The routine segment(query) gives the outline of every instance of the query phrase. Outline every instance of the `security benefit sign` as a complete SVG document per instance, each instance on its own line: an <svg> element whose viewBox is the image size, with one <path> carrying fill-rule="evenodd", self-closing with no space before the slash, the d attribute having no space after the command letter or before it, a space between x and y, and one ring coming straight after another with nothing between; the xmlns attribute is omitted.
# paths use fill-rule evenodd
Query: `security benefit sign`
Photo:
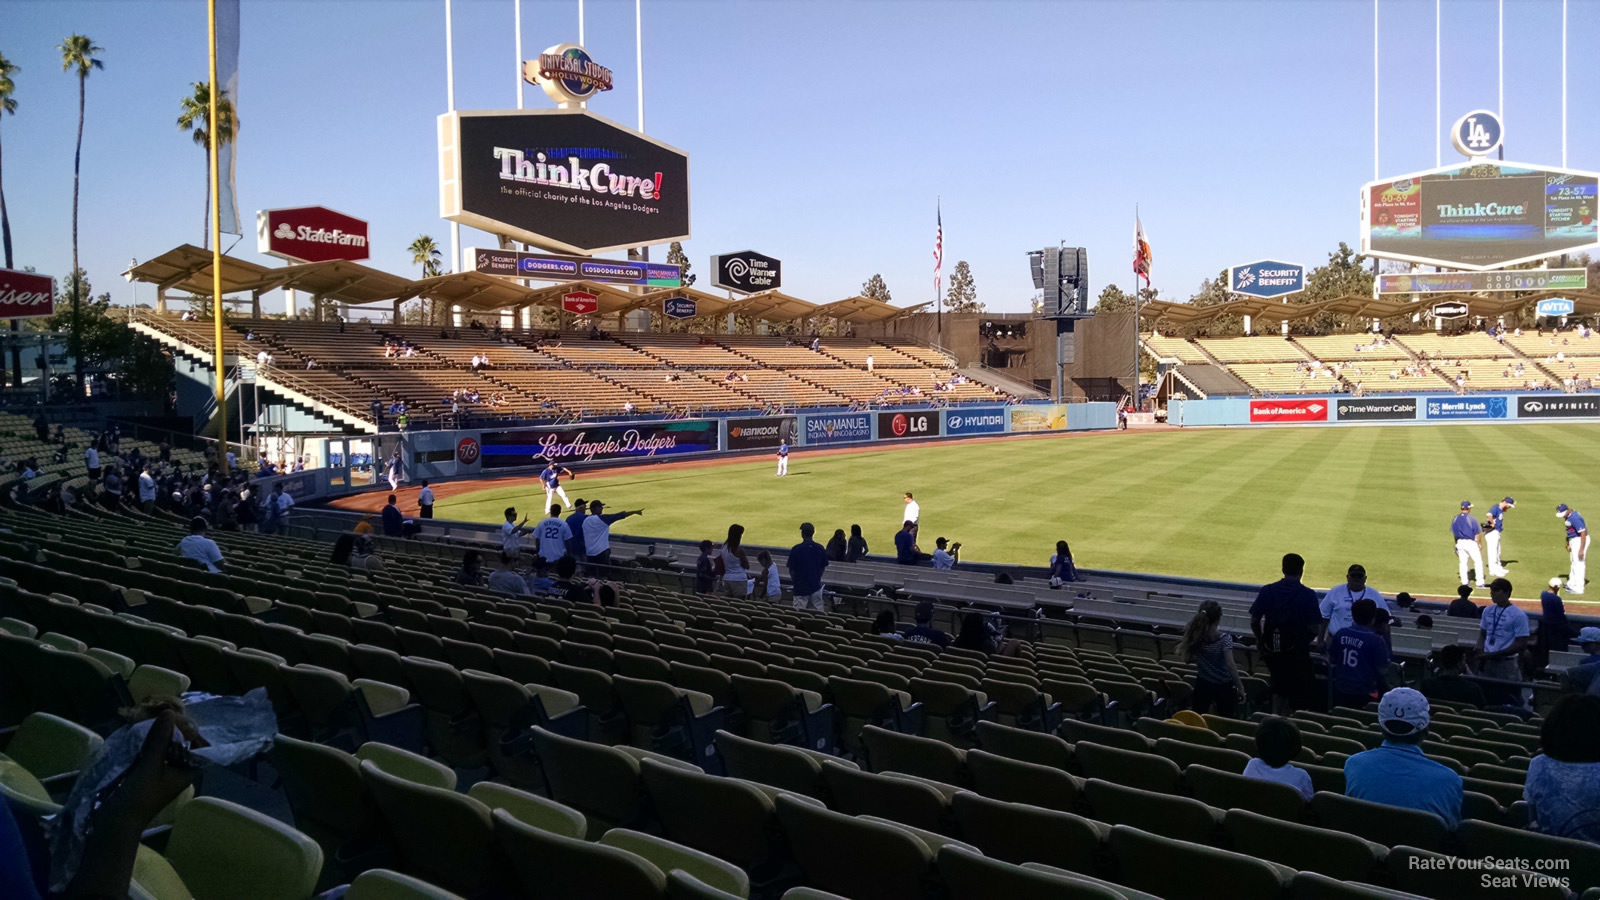
<svg viewBox="0 0 1600 900"><path fill-rule="evenodd" d="M720 449L719 423L703 420L688 420L653 424L596 426L481 433L481 468L485 470L533 466L549 461L567 464L626 459L651 459L715 452Z"/></svg>
<svg viewBox="0 0 1600 900"><path fill-rule="evenodd" d="M1382 397L1339 399L1336 404L1337 419L1341 421L1364 421L1413 420L1417 418L1418 402L1414 397Z"/></svg>
<svg viewBox="0 0 1600 900"><path fill-rule="evenodd" d="M1426 419L1503 419L1507 417L1507 399L1504 395L1490 397L1430 397L1424 401Z"/></svg>
<svg viewBox="0 0 1600 900"><path fill-rule="evenodd" d="M1327 422L1330 417L1330 403L1325 399L1264 399L1250 401L1249 418L1250 423L1284 423Z"/></svg>
<svg viewBox="0 0 1600 900"><path fill-rule="evenodd" d="M1600 396L1588 395L1553 395L1526 395L1517 397L1517 418L1600 418Z"/></svg>
<svg viewBox="0 0 1600 900"><path fill-rule="evenodd" d="M939 436L941 413L937 411L913 411L911 412L887 412L878 414L878 439L883 440L896 440L910 438Z"/></svg>
<svg viewBox="0 0 1600 900"><path fill-rule="evenodd" d="M841 414L837 415L811 415L803 418L804 439L806 445L832 444L867 441L871 439L871 423L869 414Z"/></svg>
<svg viewBox="0 0 1600 900"><path fill-rule="evenodd" d="M1268 260L1263 260L1235 266L1229 269L1229 290L1234 293L1261 298L1275 298L1304 291L1306 284L1305 266L1299 264Z"/></svg>
<svg viewBox="0 0 1600 900"><path fill-rule="evenodd" d="M571 253L590 254L690 238L688 154L581 108L509 111L459 111L439 117L440 185L441 216L448 219L543 247Z"/></svg>
<svg viewBox="0 0 1600 900"><path fill-rule="evenodd" d="M727 449L733 451L742 450L775 448L785 441L795 446L798 435L798 419L792 416L728 419Z"/></svg>
<svg viewBox="0 0 1600 900"><path fill-rule="evenodd" d="M948 436L960 436L978 434L993 434L1005 432L1006 422L1005 407L978 407L947 410L944 414L944 434Z"/></svg>

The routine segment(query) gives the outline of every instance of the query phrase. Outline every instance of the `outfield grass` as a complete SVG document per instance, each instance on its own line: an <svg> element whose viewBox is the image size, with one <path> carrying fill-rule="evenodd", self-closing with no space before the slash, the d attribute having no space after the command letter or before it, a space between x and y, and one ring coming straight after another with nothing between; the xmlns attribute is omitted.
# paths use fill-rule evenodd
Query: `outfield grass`
<svg viewBox="0 0 1600 900"><path fill-rule="evenodd" d="M612 511L645 507L646 515L617 523L616 532L720 541L732 521L746 526L746 543L784 545L796 542L798 522L812 521L823 541L837 528L859 523L874 552L891 552L906 489L914 492L922 507L921 544L929 552L940 534L963 543L963 557L976 560L1044 565L1057 539L1069 539L1080 566L1254 582L1274 578L1281 553L1297 551L1308 559L1308 582L1321 588L1339 582L1350 562L1364 563L1374 586L1386 592L1453 594L1458 578L1448 526L1462 499L1471 499L1480 518L1488 503L1512 494L1519 505L1508 514L1504 553L1518 597L1534 597L1549 576L1567 572L1562 528L1553 511L1559 501L1600 516L1600 493L1593 476L1600 425L1548 425L1167 430L917 447L821 456L795 451L788 478L777 479L772 459L701 467L581 477L566 486L570 497L603 498ZM508 503L537 516L543 490L530 477L526 485L489 487L438 501L439 517L498 523Z"/></svg>

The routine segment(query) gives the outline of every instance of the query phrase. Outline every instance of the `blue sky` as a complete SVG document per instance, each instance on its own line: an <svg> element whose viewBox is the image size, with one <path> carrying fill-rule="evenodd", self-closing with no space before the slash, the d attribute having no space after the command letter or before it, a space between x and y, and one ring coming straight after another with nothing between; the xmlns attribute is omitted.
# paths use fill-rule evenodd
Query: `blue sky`
<svg viewBox="0 0 1600 900"><path fill-rule="evenodd" d="M785 260L785 291L821 303L851 295L881 271L899 304L930 300L935 201L942 198L948 264L965 258L991 311L1023 311L1032 292L1025 252L1062 241L1088 247L1094 292L1110 281L1128 288L1135 203L1155 249L1154 285L1182 298L1226 265L1268 257L1319 264L1340 240L1357 243L1357 187L1372 176L1372 0L1041 2L828 2L644 0L646 131L691 153L694 237L685 246L698 273L712 254L752 248ZM0 51L17 65L18 114L0 122L6 192L19 266L61 276L70 268L70 206L77 89L54 48L68 33L85 32L104 48L105 67L88 81L80 235L82 258L95 287L126 303L134 290L119 277L131 258L146 259L203 234L204 153L175 127L179 101L205 73L205 6L194 0L10 0L0 5ZM438 218L435 119L445 108L444 0L243 0L238 153L240 208L249 225L260 208L321 204L372 221L373 266L416 275L404 247L424 232L448 249L448 224ZM1433 2L1381 0L1381 165L1386 176L1434 166ZM1560 164L1561 0L1515 0L1506 4L1506 158ZM515 107L513 0L456 2L456 103L461 109ZM1444 0L1444 128L1469 108L1496 106L1496 0ZM1600 2L1573 0L1570 10L1568 166L1600 170ZM618 86L590 109L631 126L636 112L633 3L589 0L585 34L592 57L615 71ZM578 36L577 0L524 0L524 55ZM252 233L233 255L278 266L255 253ZM488 237L464 228L463 246L486 245ZM551 105L530 85L527 105Z"/></svg>

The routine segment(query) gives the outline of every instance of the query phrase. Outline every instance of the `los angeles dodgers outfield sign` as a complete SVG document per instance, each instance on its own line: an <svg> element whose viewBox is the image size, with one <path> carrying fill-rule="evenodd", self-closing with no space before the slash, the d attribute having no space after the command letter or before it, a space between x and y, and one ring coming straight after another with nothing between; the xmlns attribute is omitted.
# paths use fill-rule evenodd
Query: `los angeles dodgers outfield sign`
<svg viewBox="0 0 1600 900"><path fill-rule="evenodd" d="M1229 290L1234 293L1261 298L1277 298L1305 290L1305 269L1304 265L1270 260L1262 260L1246 264L1234 266L1229 269Z"/></svg>
<svg viewBox="0 0 1600 900"><path fill-rule="evenodd" d="M549 461L568 463L684 455L721 450L718 423L704 420L685 420L662 423L525 430L481 433L482 469L500 469L537 465Z"/></svg>
<svg viewBox="0 0 1600 900"><path fill-rule="evenodd" d="M561 252L589 255L614 250L689 239L689 158L684 152L583 109L573 107L541 110L459 111L439 116L440 211L443 218Z"/></svg>
<svg viewBox="0 0 1600 900"><path fill-rule="evenodd" d="M1456 150L1469 158L1490 156L1501 145L1503 138L1503 126L1497 114L1492 111L1480 109L1469 112L1456 122L1452 130L1452 143Z"/></svg>

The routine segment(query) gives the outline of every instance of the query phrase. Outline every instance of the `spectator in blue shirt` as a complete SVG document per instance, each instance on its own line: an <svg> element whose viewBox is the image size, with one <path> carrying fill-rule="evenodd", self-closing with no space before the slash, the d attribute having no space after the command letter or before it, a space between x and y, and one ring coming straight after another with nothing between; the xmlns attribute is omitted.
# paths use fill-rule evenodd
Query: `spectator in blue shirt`
<svg viewBox="0 0 1600 900"><path fill-rule="evenodd" d="M405 536L404 518L397 505L397 495L391 494L381 512L383 535L390 537L401 537Z"/></svg>
<svg viewBox="0 0 1600 900"><path fill-rule="evenodd" d="M1328 646L1331 705L1363 709L1385 685L1385 675L1390 659L1388 644L1371 628L1378 612L1376 602L1363 597L1351 605L1352 624L1342 629L1331 638Z"/></svg>
<svg viewBox="0 0 1600 900"><path fill-rule="evenodd" d="M909 643L932 643L942 648L950 644L951 638L949 634L931 626L935 604L930 601L925 600L918 603L914 611L914 626L904 631L904 640Z"/></svg>
<svg viewBox="0 0 1600 900"><path fill-rule="evenodd" d="M573 536L569 544L569 552L575 559L582 559L586 557L586 548L582 528L583 522L587 517L587 501L581 497L574 501L572 513L567 517L566 521Z"/></svg>
<svg viewBox="0 0 1600 900"><path fill-rule="evenodd" d="M1305 562L1299 554L1289 553L1282 558L1283 579L1262 587L1250 609L1251 626L1270 674L1274 713L1281 714L1310 705L1313 675L1310 653L1313 637L1322 620L1316 593L1301 583Z"/></svg>
<svg viewBox="0 0 1600 900"><path fill-rule="evenodd" d="M1581 652L1587 654L1586 658L1581 659L1578 664L1583 665L1600 663L1600 627L1594 626L1586 626L1578 631L1577 640Z"/></svg>
<svg viewBox="0 0 1600 900"><path fill-rule="evenodd" d="M808 522L800 525L801 542L790 549L787 562L792 584L794 609L810 608L819 611L823 610L823 598L822 575L829 563L829 555L826 549L814 540L814 525Z"/></svg>
<svg viewBox="0 0 1600 900"><path fill-rule="evenodd" d="M896 561L903 565L916 565L931 558L929 555L922 553L915 543L915 533L916 523L906 519L901 530L895 536L894 540L896 548Z"/></svg>
<svg viewBox="0 0 1600 900"><path fill-rule="evenodd" d="M1432 813L1440 817L1452 831L1460 824L1464 781L1456 772L1426 757L1420 745L1426 737L1431 718L1428 702L1422 694L1409 688L1395 688L1386 693L1379 704L1378 717L1384 740L1381 747L1352 755L1345 764L1346 795L1353 798Z"/></svg>
<svg viewBox="0 0 1600 900"><path fill-rule="evenodd" d="M1523 795L1529 804L1529 830L1600 844L1600 697L1577 695L1562 698L1544 719L1541 734L1542 753L1530 762Z"/></svg>
<svg viewBox="0 0 1600 900"><path fill-rule="evenodd" d="M1549 652L1567 652L1572 634L1560 593L1563 580L1559 577L1553 577L1549 580L1547 589L1540 594L1541 614L1536 651L1538 657L1535 668L1541 669L1548 664Z"/></svg>

